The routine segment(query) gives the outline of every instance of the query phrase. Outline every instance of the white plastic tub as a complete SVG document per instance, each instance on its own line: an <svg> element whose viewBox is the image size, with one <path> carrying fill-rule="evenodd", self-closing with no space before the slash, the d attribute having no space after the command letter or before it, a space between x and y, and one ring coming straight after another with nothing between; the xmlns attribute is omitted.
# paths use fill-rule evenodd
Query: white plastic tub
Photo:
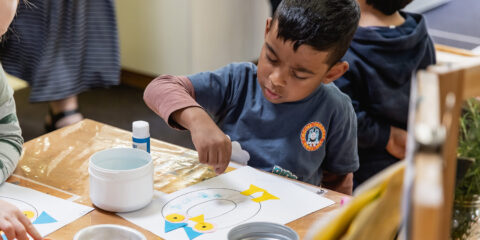
<svg viewBox="0 0 480 240"><path fill-rule="evenodd" d="M125 212L134 211L144 207L151 202L153 195L153 164L150 154L142 150L130 148L113 148L98 152L92 155L89 161L90 187L90 197L92 202L96 207L113 212Z"/></svg>

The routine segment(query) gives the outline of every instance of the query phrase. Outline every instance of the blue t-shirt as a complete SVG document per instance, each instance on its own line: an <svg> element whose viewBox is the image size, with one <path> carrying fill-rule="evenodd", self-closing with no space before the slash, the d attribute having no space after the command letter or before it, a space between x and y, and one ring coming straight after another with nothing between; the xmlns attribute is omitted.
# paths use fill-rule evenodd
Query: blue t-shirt
<svg viewBox="0 0 480 240"><path fill-rule="evenodd" d="M311 95L304 99L296 102L274 104L265 99L260 86L257 81L257 67L251 63L234 63L212 72L204 72L188 76L194 87L196 101L211 114L218 125L233 141L238 141L241 145L250 155L249 165L256 168L286 176L316 185L320 184L322 177L322 169L337 174L347 174L358 169L356 116L348 96L344 95L337 87L332 84L321 85Z"/></svg>

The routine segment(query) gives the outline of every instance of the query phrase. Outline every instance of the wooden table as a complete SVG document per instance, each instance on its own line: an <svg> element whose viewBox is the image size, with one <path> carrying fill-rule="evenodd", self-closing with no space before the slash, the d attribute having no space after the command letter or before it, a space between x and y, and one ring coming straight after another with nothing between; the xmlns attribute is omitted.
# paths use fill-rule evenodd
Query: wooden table
<svg viewBox="0 0 480 240"><path fill-rule="evenodd" d="M81 204L93 206L89 198L88 159L95 152L116 146L131 147L131 133L127 131L91 120L86 119L76 124L44 135L24 143L24 153L14 174L6 181L27 187L65 199L69 199ZM154 186L156 190L170 193L184 188L216 175L209 167L198 162L196 152L192 150L157 140L151 139L151 153L155 168L154 175ZM49 235L50 239L72 239L76 232L85 227L98 224L118 224L128 226L136 229L143 233L148 239L162 239L146 230L133 224L114 214L99 209L95 210ZM324 196L336 202L335 204L303 217L286 225L292 228L303 238L311 225L322 215L339 207L340 199L346 195L329 190Z"/></svg>

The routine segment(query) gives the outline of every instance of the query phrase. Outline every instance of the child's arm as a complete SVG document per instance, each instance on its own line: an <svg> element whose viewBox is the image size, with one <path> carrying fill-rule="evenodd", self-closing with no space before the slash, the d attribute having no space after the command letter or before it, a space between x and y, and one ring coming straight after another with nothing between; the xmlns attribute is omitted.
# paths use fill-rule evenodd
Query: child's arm
<svg viewBox="0 0 480 240"><path fill-rule="evenodd" d="M323 176L321 186L335 191L349 195L352 195L353 183L353 173L349 173L345 175L339 175L331 173L327 171L323 171Z"/></svg>
<svg viewBox="0 0 480 240"><path fill-rule="evenodd" d="M366 111L366 107L363 103L362 97L368 92L367 83L364 78L363 75L356 71L359 67L355 65L355 59L349 59L353 67L339 79L335 81L335 83L339 89L350 97L352 105L356 114L357 121L357 125L358 147L363 148L380 147L385 148L389 139L390 133L390 125L373 116Z"/></svg>
<svg viewBox="0 0 480 240"><path fill-rule="evenodd" d="M227 167L230 160L231 150L231 143L227 136L222 132L208 114L194 99L195 94L191 81L186 77L178 77L165 75L159 77L150 83L147 87L144 94L144 99L147 105L170 125L174 127L190 129L193 143L199 155L199 161L213 166L215 170L218 174L224 172Z"/></svg>
<svg viewBox="0 0 480 240"><path fill-rule="evenodd" d="M34 240L41 240L42 238L28 218L17 208L9 203L4 201L0 200L0 230L3 231L7 239L11 239L28 240L27 233L32 236Z"/></svg>
<svg viewBox="0 0 480 240"><path fill-rule="evenodd" d="M357 116L358 130L358 146L363 148L378 147L384 148L393 156L399 159L403 159L405 157L406 131L402 129L394 127L370 115L366 110L362 108L360 102L353 97L351 95L352 103Z"/></svg>
<svg viewBox="0 0 480 240"><path fill-rule="evenodd" d="M396 158L401 159L405 158L406 143L406 139L407 133L405 130L391 126L371 116L364 110L358 107L354 107L357 114L358 122L358 147L370 147L374 146L383 147L387 150L387 152Z"/></svg>
<svg viewBox="0 0 480 240"><path fill-rule="evenodd" d="M13 98L13 91L6 82L6 78L0 66L0 184L4 182L14 171L20 157L22 151L23 139L21 135L21 130L17 119L14 99Z"/></svg>

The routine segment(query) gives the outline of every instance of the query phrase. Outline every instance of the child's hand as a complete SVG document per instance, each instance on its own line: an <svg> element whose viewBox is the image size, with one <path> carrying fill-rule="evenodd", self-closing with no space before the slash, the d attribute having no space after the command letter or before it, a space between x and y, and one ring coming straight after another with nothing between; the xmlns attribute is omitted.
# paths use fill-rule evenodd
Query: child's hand
<svg viewBox="0 0 480 240"><path fill-rule="evenodd" d="M196 107L183 108L185 109L178 110L173 113L173 119L182 126L190 130L193 143L198 153L200 162L212 166L217 174L221 174L225 171L229 164L232 152L232 145L228 136L224 134L211 118L203 109Z"/></svg>
<svg viewBox="0 0 480 240"><path fill-rule="evenodd" d="M35 240L41 240L42 238L28 218L17 208L9 203L4 201L0 201L0 230L4 232L5 236L10 240L16 239L21 240L28 240L27 232Z"/></svg>
<svg viewBox="0 0 480 240"><path fill-rule="evenodd" d="M405 130L391 126L390 132L390 136L387 144L386 149L391 155L399 159L404 159L405 157L406 145L407 133Z"/></svg>
<svg viewBox="0 0 480 240"><path fill-rule="evenodd" d="M200 162L212 166L217 174L220 174L224 172L228 166L231 157L232 149L232 145L230 140L218 127L212 120L206 123L190 129L193 143L198 153L199 159Z"/></svg>

